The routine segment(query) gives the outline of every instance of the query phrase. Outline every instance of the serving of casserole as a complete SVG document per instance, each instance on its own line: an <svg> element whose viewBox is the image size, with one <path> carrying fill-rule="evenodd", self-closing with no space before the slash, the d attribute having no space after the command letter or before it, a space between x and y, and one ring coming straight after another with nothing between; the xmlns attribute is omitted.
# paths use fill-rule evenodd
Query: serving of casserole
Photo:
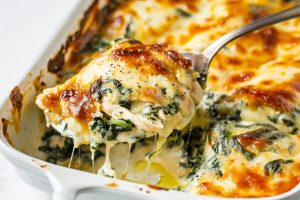
<svg viewBox="0 0 300 200"><path fill-rule="evenodd" d="M2 123L4 136L12 146L25 153L48 162L105 176L148 185L153 188L177 190L186 193L216 197L243 198L270 197L285 193L297 186L300 180L300 54L300 19L296 18L246 35L228 45L220 51L211 63L205 89L201 85L199 74L191 69L191 61L181 56L180 52L200 52L219 37L232 30L259 18L293 6L298 1L286 0L121 0L104 1L100 0L93 2L80 22L79 29L67 39L58 52L48 61L47 69L42 70L32 82L31 89L15 87L10 96L10 103L13 107L11 120L3 116ZM31 141L24 145L21 139L14 139L12 132L30 137ZM26 123L34 119L38 120L39 124L27 131Z"/></svg>

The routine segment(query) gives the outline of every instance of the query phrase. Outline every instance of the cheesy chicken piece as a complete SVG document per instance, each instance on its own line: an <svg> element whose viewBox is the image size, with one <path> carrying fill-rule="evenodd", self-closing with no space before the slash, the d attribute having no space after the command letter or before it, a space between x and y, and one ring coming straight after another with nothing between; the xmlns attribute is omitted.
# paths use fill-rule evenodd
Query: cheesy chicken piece
<svg viewBox="0 0 300 200"><path fill-rule="evenodd" d="M36 103L45 113L48 123L63 135L73 139L75 148L83 144L90 144L92 150L96 150L101 143L105 143L107 151L107 160L100 172L111 176L115 176L109 163L109 149L118 142L126 142L130 144L142 139L154 136L157 137L157 149L160 149L167 137L175 130L184 130L191 121L194 116L196 108L202 97L202 90L197 80L199 74L190 69L191 61L182 57L178 52L168 49L167 45L163 44L146 45L134 40L125 40L112 43L111 48L106 53L101 53L78 73L63 84L53 88L45 89L37 98Z"/></svg>

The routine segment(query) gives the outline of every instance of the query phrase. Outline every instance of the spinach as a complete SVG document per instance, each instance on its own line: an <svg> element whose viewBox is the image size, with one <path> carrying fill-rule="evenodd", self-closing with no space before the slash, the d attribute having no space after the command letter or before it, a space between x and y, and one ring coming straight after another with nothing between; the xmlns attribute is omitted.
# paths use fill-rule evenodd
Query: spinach
<svg viewBox="0 0 300 200"><path fill-rule="evenodd" d="M135 127L133 123L129 120L121 119L117 120L113 120L109 121L108 119L104 119L100 117L95 117L90 127L93 132L101 134L102 138L109 140L115 140L118 135L120 132L124 132L132 130Z"/></svg>
<svg viewBox="0 0 300 200"><path fill-rule="evenodd" d="M214 128L212 132L210 132L208 136L209 142L211 145L212 143L212 148L215 153L222 153L225 155L227 155L231 153L229 142L231 133L225 128L224 124L220 124Z"/></svg>
<svg viewBox="0 0 300 200"><path fill-rule="evenodd" d="M127 42L131 44L142 44L142 42L141 42L138 40L137 40L130 38L118 38L114 40L113 39L113 43L122 42Z"/></svg>
<svg viewBox="0 0 300 200"><path fill-rule="evenodd" d="M120 120L114 120L110 121L109 126L110 124L112 132L118 133L121 132L131 131L135 126L130 120L118 119Z"/></svg>
<svg viewBox="0 0 300 200"><path fill-rule="evenodd" d="M173 102L169 104L168 105L159 107L155 107L151 105L144 108L141 112L142 115L147 116L151 119L154 120L158 115L159 110L161 110L165 113L163 114L169 115L167 114L173 115L177 113L178 113L179 109L179 103L175 102Z"/></svg>
<svg viewBox="0 0 300 200"><path fill-rule="evenodd" d="M117 88L121 95L129 94L132 93L132 89L129 88L129 89L123 87L123 86L119 80L113 79L111 80L113 83ZM108 83L110 81L109 79Z"/></svg>
<svg viewBox="0 0 300 200"><path fill-rule="evenodd" d="M174 129L172 133L168 136L166 143L165 141L165 146L168 148L174 148L172 147L177 146L181 144L182 142L182 137L180 131Z"/></svg>
<svg viewBox="0 0 300 200"><path fill-rule="evenodd" d="M163 96L164 95L166 95L167 94L166 90L168 89L164 88L161 88Z"/></svg>
<svg viewBox="0 0 300 200"><path fill-rule="evenodd" d="M237 139L233 137L230 141L230 146L239 151L245 156L247 160L252 160L254 158L255 154L247 150L241 146Z"/></svg>
<svg viewBox="0 0 300 200"><path fill-rule="evenodd" d="M179 103L175 102L173 102L171 103L166 106L162 108L164 113L166 114L170 114L173 115L177 113L178 113L179 109Z"/></svg>
<svg viewBox="0 0 300 200"><path fill-rule="evenodd" d="M237 140L244 139L254 142L262 142L266 144L267 145L271 145L277 140L287 137L287 135L283 132L280 131L276 128L270 125L264 124L263 127L241 134L235 137ZM251 146L252 145L250 141L249 144L248 144L244 144L243 148L244 147L247 148L248 146L249 145Z"/></svg>
<svg viewBox="0 0 300 200"><path fill-rule="evenodd" d="M133 38L134 37L134 33L132 29L133 23L132 18L129 23L126 25L124 38Z"/></svg>
<svg viewBox="0 0 300 200"><path fill-rule="evenodd" d="M291 118L283 118L282 121L286 126L290 129L289 134L293 134L291 135L297 134L298 130L297 126L296 128L295 120L295 116L293 115L292 114Z"/></svg>
<svg viewBox="0 0 300 200"><path fill-rule="evenodd" d="M53 144L52 139L54 137L62 137L60 134L60 133L53 129L45 133L45 134L42 138L43 145L41 145L38 149L43 152L47 154L52 160L63 160L69 158L71 155L73 148L73 141L71 138L63 137L64 141L64 145L65 146L61 147L56 144Z"/></svg>
<svg viewBox="0 0 300 200"><path fill-rule="evenodd" d="M147 116L153 119L153 118L158 116L158 112L160 109L160 107L155 107L151 105L146 107L141 111L141 113L142 115Z"/></svg>
<svg viewBox="0 0 300 200"><path fill-rule="evenodd" d="M106 50L109 45L109 42L105 41L101 36L97 34L98 35L93 36L91 40L86 44L84 48L80 50L80 53L92 53L96 51L102 51Z"/></svg>
<svg viewBox="0 0 300 200"><path fill-rule="evenodd" d="M182 153L183 151L181 158L182 156L181 162L179 163L181 167L188 168L192 168L192 170L188 177L191 177L197 172L201 165L203 161L204 144L205 144L207 134L199 127L200 128L195 128L193 129L188 133L182 135L183 144Z"/></svg>
<svg viewBox="0 0 300 200"><path fill-rule="evenodd" d="M111 82L113 83L113 84L117 89L120 93L122 95L124 95L132 93L132 89L130 89L124 88L120 81L115 79L109 79L103 82L101 79L97 79L99 80L94 81L91 85L89 92L96 101L100 101L103 95L108 93L112 93L114 91L110 88L109 88L107 84ZM130 102L124 100L120 102L121 106L128 108L131 106Z"/></svg>
<svg viewBox="0 0 300 200"><path fill-rule="evenodd" d="M60 136L60 133L53 129L51 130L46 132L42 138L41 138L43 142L48 142L46 143L50 142L49 139L53 136L58 135L56 136Z"/></svg>
<svg viewBox="0 0 300 200"><path fill-rule="evenodd" d="M105 120L100 117L95 117L93 121L93 122L90 127L92 131L94 131L96 133L100 133L102 137L103 138L109 140L115 140L117 136L117 134L116 134L110 130L110 126L109 125Z"/></svg>
<svg viewBox="0 0 300 200"><path fill-rule="evenodd" d="M204 169L211 169L215 171L217 175L222 176L223 174L220 168L221 168L221 163L219 159L215 156L213 156L213 157L208 160L208 161L204 163L203 168Z"/></svg>
<svg viewBox="0 0 300 200"><path fill-rule="evenodd" d="M212 100L215 98L215 94L212 92L207 92L205 95L207 99Z"/></svg>
<svg viewBox="0 0 300 200"><path fill-rule="evenodd" d="M294 126L295 125L294 121L290 120L292 119L283 118L282 120L285 125L289 127Z"/></svg>
<svg viewBox="0 0 300 200"><path fill-rule="evenodd" d="M107 93L112 93L112 90L110 88L106 88L101 79L97 79L99 80L96 80L92 83L89 91L92 96L94 96L94 97L96 101L100 101L103 95Z"/></svg>
<svg viewBox="0 0 300 200"><path fill-rule="evenodd" d="M74 148L73 139L66 137L61 136L60 133L53 129L52 129L48 131L47 131L42 138L42 144L38 149L46 154L47 156L46 160L51 163L55 164L59 161L63 162L70 158L72 154L73 148ZM75 149L74 152L74 159L79 159L78 155L80 150L80 159L84 160L85 161L90 161L91 154L90 151L89 147L86 145L81 145L80 147ZM64 145L61 147L54 143L52 139L54 137L62 137L60 138L64 140ZM95 159L98 159L99 157L104 155L101 151L97 150L95 153Z"/></svg>
<svg viewBox="0 0 300 200"><path fill-rule="evenodd" d="M241 119L241 115L240 117L241 112L237 106L237 105L232 106L232 107L225 104L214 104L210 107L209 111L210 109L213 118L217 118L219 120L223 119L227 119L231 120L238 121Z"/></svg>
<svg viewBox="0 0 300 200"><path fill-rule="evenodd" d="M197 81L201 87L202 88L206 88L206 82L207 76L207 72L203 72L199 74L199 78L197 78Z"/></svg>
<svg viewBox="0 0 300 200"><path fill-rule="evenodd" d="M229 135L225 140L226 148L233 148L238 151L239 151L249 160L253 159L257 154L261 152L268 151L277 152L278 148L273 144L278 140L287 138L287 143L291 139L287 133L282 132L272 125L261 123L254 124L245 126L235 125L237 127L245 128L245 131L251 127L258 127L253 130L238 135L232 136ZM218 138L221 137L215 134L219 134L216 130L211 137L214 138ZM211 144L215 145L216 141ZM219 152L214 151L218 154ZM224 140L219 140L222 141Z"/></svg>
<svg viewBox="0 0 300 200"><path fill-rule="evenodd" d="M104 130L108 130L109 128L107 123L100 117L95 117L91 126L90 125L91 129L92 130L98 132L99 132L104 129Z"/></svg>
<svg viewBox="0 0 300 200"><path fill-rule="evenodd" d="M63 131L66 131L68 128L68 124L66 123L64 127Z"/></svg>
<svg viewBox="0 0 300 200"><path fill-rule="evenodd" d="M191 168L195 166L195 163L190 161L186 162L180 162L179 165L180 167L187 168Z"/></svg>
<svg viewBox="0 0 300 200"><path fill-rule="evenodd" d="M176 13L180 15L181 16L186 18L191 17L191 14L184 10L180 8L176 8Z"/></svg>
<svg viewBox="0 0 300 200"><path fill-rule="evenodd" d="M296 128L295 118L296 116L292 114L291 114L288 116L284 115L286 114L280 113L278 114L277 114L273 116L268 116L268 119L272 122L276 124L276 123L281 122L290 129L289 134L293 134L291 135L297 134L298 130L297 126Z"/></svg>
<svg viewBox="0 0 300 200"><path fill-rule="evenodd" d="M209 140L209 142L212 146L213 151L217 154L221 153L225 155L229 155L233 149L240 152L245 156L247 160L252 160L255 154L249 151L242 146L241 145L238 140L236 136L232 136L230 132L226 129L226 122L223 121L214 128L212 132L210 132L208 136Z"/></svg>
<svg viewBox="0 0 300 200"><path fill-rule="evenodd" d="M289 132L289 134L294 135L298 133L298 128L294 127L296 128L293 128L291 132Z"/></svg>
<svg viewBox="0 0 300 200"><path fill-rule="evenodd" d="M136 143L132 143L129 150L131 154L132 153L133 153L136 147L137 143L135 142ZM137 142L138 142L138 141L137 140Z"/></svg>
<svg viewBox="0 0 300 200"><path fill-rule="evenodd" d="M290 160L276 159L278 160L274 160L266 164L264 168L264 172L267 176L276 174L277 173L281 171L283 166L284 165L289 164L293 162L294 161Z"/></svg>
<svg viewBox="0 0 300 200"><path fill-rule="evenodd" d="M257 123L258 124L247 125L249 126L244 126L242 127L246 130L252 127L258 127L251 131L250 131L234 136L233 135L233 139L237 140L242 149L248 152L254 156L259 153L262 152L268 151L276 153L280 153L282 151L276 146L279 145L277 141L281 140L284 141L280 143L280 145L284 145L287 150L291 153L295 144L294 143L293 139L286 133L279 130L275 127L269 124ZM245 156L247 156L247 153L246 155L244 151Z"/></svg>
<svg viewBox="0 0 300 200"><path fill-rule="evenodd" d="M131 103L133 102L125 100L121 100L119 103L120 106L126 108L130 110L131 106Z"/></svg>
<svg viewBox="0 0 300 200"><path fill-rule="evenodd" d="M217 97L214 93L208 92L210 93L205 94L204 99L206 99L205 104L206 108L207 107L205 111L208 113L209 117L210 117L216 121L225 120L240 121L241 119L241 115L240 102L236 103L237 102L231 102L230 98L229 97L224 95L218 96Z"/></svg>
<svg viewBox="0 0 300 200"><path fill-rule="evenodd" d="M289 3L294 2L295 3L299 2L299 0L281 0L284 2Z"/></svg>
<svg viewBox="0 0 300 200"><path fill-rule="evenodd" d="M279 115L275 115L273 116L268 116L268 119L272 122L276 124L278 121Z"/></svg>

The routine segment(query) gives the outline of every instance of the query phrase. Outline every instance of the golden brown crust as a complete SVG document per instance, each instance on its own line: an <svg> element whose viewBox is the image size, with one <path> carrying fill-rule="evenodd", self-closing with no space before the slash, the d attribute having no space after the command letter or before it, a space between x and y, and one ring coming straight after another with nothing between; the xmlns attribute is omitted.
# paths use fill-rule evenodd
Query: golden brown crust
<svg viewBox="0 0 300 200"><path fill-rule="evenodd" d="M141 74L152 75L162 75L176 82L176 73L179 68L187 68L191 65L191 61L182 57L179 53L173 50L170 50L166 44L158 44L146 45L134 40L128 40L130 41L118 42L113 46L112 50L108 51L108 58L120 62L120 61L126 63L126 66L130 68L137 68ZM51 112L57 113L64 118L70 117L74 117L82 121L87 122L91 120L95 110L91 96L96 87L102 84L102 78L96 80L87 87L82 85L82 83L76 81L76 77L73 77L62 86L57 88L58 91L44 95L42 101L43 106ZM162 94L160 87L149 87L141 88L140 97L142 100L154 103L161 102Z"/></svg>
<svg viewBox="0 0 300 200"><path fill-rule="evenodd" d="M44 98L43 96L42 102L45 107L51 112L61 113L60 104L60 95L56 93L50 93L52 94L47 94Z"/></svg>
<svg viewBox="0 0 300 200"><path fill-rule="evenodd" d="M253 105L260 106L268 106L281 111L289 111L293 108L292 104L296 99L296 98L295 94L291 91L278 88L276 89L270 89L256 88L253 86L246 86L237 89L234 94L234 97L241 98L245 98L249 100Z"/></svg>
<svg viewBox="0 0 300 200"><path fill-rule="evenodd" d="M42 98L42 104L51 112L58 113L63 118L73 117L81 121L87 122L91 120L95 111L90 94L89 90L84 89L78 84L74 83L70 81L67 86L55 93L51 93L46 95ZM65 105L62 110L62 105L61 105L62 101Z"/></svg>
<svg viewBox="0 0 300 200"><path fill-rule="evenodd" d="M57 73L61 71L64 64L64 60L65 48L66 47L62 46L59 51L55 57L49 60L48 65L48 71L52 73Z"/></svg>
<svg viewBox="0 0 300 200"><path fill-rule="evenodd" d="M296 28L299 23L299 19L295 19L248 34L228 45L215 57L211 65L207 83L209 91L233 96L238 101L243 100L253 113L256 109L279 113L283 112L288 115L297 107L300 89L300 73L295 72L300 65L296 58L300 42L299 33ZM126 1L114 12L107 16L107 11L99 13L101 24L105 27L99 30L101 36L109 41L124 37L128 24L132 23L135 31L134 38L149 43L164 42L181 51L192 51L197 52L201 51L215 40L229 31L259 18L287 8L293 4L282 1L275 1L271 4L266 1L246 1L233 0L205 2L206 6L201 5L203 1L154 0L150 5L136 1ZM213 182L207 181L201 182L198 186L200 194L229 197L252 197L271 196L285 192L292 188L299 182L298 169L291 168L285 177L281 171L277 176L282 176L284 181L273 180L259 172L263 165L258 168L247 166L236 168L229 164L221 163L230 169L222 169L224 183L230 179L239 187L234 191L230 191L224 186L220 186ZM122 46L111 52L111 58L130 64L144 74L157 74L174 78L172 75L176 69L190 67L190 62L181 59L171 50L165 44L152 46L136 43L134 47ZM62 90L58 97L67 107L64 116L75 116L83 118L91 112L82 99L90 94L87 89L74 92L71 87L70 91ZM72 50L78 53L83 46L94 36L96 29L86 27L93 27L87 17L82 23L87 24L84 32L77 34L78 43L74 43L71 37L68 43ZM240 135L236 138L242 147L246 149L265 149L268 145L266 139L254 137L250 135ZM149 101L155 102L160 96L160 90L154 87L146 87L141 90L141 95ZM64 66L80 63L82 57L74 53ZM182 17L176 12L177 7L189 13L191 17ZM82 112L76 113L71 110L79 107ZM158 21L153 13L161 14ZM164 55L159 59L154 59L157 54ZM256 161L242 161L250 165ZM266 119L261 123L274 123ZM91 14L90 19L95 19L96 14ZM99 52L90 57L99 57ZM242 110L242 117L247 111ZM196 15L200 12L201 7L201 16ZM228 158L235 158L232 154ZM102 23L106 17L106 22ZM57 106L53 105L53 109Z"/></svg>
<svg viewBox="0 0 300 200"><path fill-rule="evenodd" d="M250 80L255 77L256 73L253 71L245 71L247 70L240 72L232 75L227 78L227 83L224 84L227 90L231 90L235 86L240 83L242 83ZM214 81L213 79L218 77L212 76L210 78L211 81ZM214 80L216 81L218 80Z"/></svg>
<svg viewBox="0 0 300 200"><path fill-rule="evenodd" d="M180 67L184 68L188 68L192 65L191 60L183 58L179 53L173 50L169 50L167 44L160 44L146 45L141 43L137 43L128 47L127 47L125 42L125 45L121 45L117 48L111 51L111 56L113 59L127 63L129 67L130 66L137 67L139 71L145 74L151 74L158 75L156 74L168 75L175 74L176 69L180 68ZM159 56L164 55L164 59L159 59L158 54Z"/></svg>
<svg viewBox="0 0 300 200"><path fill-rule="evenodd" d="M227 190L208 181L200 183L197 187L198 189L198 194L205 195L209 195L226 197L231 198L247 198L266 197L278 195L288 191L295 187L300 181L299 170L299 165L295 165L291 170L284 175L281 173L278 175L284 177L288 176L289 178L281 181L272 183L270 179L274 177L259 174L259 169L253 168L249 168L242 165L238 168L232 167L226 171L220 179L224 180L228 179L232 180L232 183L235 184L237 189L233 190L227 189Z"/></svg>

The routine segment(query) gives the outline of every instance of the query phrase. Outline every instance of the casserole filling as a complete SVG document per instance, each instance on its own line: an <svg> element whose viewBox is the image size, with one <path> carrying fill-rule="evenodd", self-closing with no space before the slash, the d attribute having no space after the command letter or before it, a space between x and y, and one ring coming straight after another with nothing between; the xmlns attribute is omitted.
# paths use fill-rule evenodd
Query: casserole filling
<svg viewBox="0 0 300 200"><path fill-rule="evenodd" d="M46 153L48 161L67 166L73 157L72 167L88 171L100 168L100 173L128 180L175 189L196 194L224 197L266 197L284 193L295 187L300 181L299 143L300 113L299 93L300 89L300 65L299 58L300 46L299 17L244 36L225 47L214 59L211 65L207 81L207 87L203 94L197 81L198 75L189 69L189 62L172 50L198 52L204 49L217 38L230 31L256 19L295 5L295 1L239 0L212 1L206 0L176 1L171 0L127 1L114 1L103 6L103 1L96 2L88 12L87 19L83 21L81 29L59 54L49 62L48 71L57 74L60 82L68 81L56 87L44 90L37 100L37 104L43 109L49 122L56 130L49 130L42 139L40 150ZM134 38L148 44L166 43L170 45L145 45L133 40L112 42L117 38ZM93 165L90 161L91 156L96 159Z"/></svg>
<svg viewBox="0 0 300 200"><path fill-rule="evenodd" d="M99 173L112 177L117 177L111 166L109 154L111 149L116 143L125 142L130 146L139 140L152 137L156 138L155 149L148 158L159 152L170 134L175 131L187 131L188 127L195 115L196 108L202 97L202 90L197 80L198 74L188 68L192 65L190 60L185 59L175 51L168 49L166 45L144 45L136 40L114 42L109 50L93 60L76 75L64 83L53 88L46 89L37 98L36 104L44 110L48 123L63 135L73 139L75 149L84 144L89 144L93 154L103 142L106 147L106 160Z"/></svg>

